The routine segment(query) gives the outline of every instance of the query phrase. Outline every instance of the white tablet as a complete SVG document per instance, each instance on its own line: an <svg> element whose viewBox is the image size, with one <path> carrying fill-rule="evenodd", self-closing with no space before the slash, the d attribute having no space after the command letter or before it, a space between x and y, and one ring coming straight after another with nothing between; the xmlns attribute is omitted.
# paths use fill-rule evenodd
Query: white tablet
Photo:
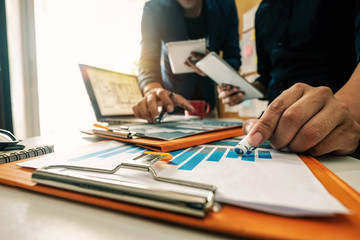
<svg viewBox="0 0 360 240"><path fill-rule="evenodd" d="M195 71L191 68L185 65L185 62L190 55L191 52L197 52L205 54L206 50L206 40L204 39L199 39L197 40L188 40L184 41L168 42L166 45L168 49L168 54L171 67L173 73L175 74L190 73Z"/></svg>
<svg viewBox="0 0 360 240"><path fill-rule="evenodd" d="M206 55L203 59L196 63L196 66L218 84L229 84L234 86L239 87L240 91L245 92L245 99L258 98L262 98L264 97L262 93L252 85L242 76L229 65L226 61L221 58L214 52L210 52L210 53Z"/></svg>

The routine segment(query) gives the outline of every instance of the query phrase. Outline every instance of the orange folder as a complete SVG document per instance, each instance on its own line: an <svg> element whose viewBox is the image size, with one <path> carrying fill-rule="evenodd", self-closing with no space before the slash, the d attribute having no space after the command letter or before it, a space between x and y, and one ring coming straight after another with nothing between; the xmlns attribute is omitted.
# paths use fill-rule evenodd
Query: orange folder
<svg viewBox="0 0 360 240"><path fill-rule="evenodd" d="M96 133L91 130L87 131L81 131L84 133L95 135L108 139L111 139L135 144L138 146L156 151L164 152L168 152L176 150L204 144L207 143L229 138L234 137L240 136L244 134L241 128L232 128L228 129L208 132L190 136L176 139L172 140L162 140L150 138L138 138L130 139L112 136Z"/></svg>
<svg viewBox="0 0 360 240"><path fill-rule="evenodd" d="M31 177L33 169L18 167L15 162L0 165L0 183L67 199L141 216L162 221L170 222L194 228L242 237L268 239L342 239L359 239L360 235L360 194L353 189L340 179L314 158L301 156L301 158L313 173L333 196L334 196L348 208L353 212L349 215L337 215L330 217L320 217L312 218L306 217L293 218L269 214L229 205L224 205L220 212L214 212L208 213L206 217L202 219L195 218L183 215L140 206L69 191L41 185L31 181Z"/></svg>

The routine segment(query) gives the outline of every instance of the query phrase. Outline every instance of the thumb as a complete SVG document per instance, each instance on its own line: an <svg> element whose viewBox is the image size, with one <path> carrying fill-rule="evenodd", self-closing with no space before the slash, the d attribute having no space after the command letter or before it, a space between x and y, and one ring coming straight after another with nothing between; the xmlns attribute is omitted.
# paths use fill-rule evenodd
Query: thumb
<svg viewBox="0 0 360 240"><path fill-rule="evenodd" d="M255 123L259 123L258 119L249 119L251 120L247 120L243 125L243 130L246 135L248 135L248 139L249 143L253 146L259 146L264 140L264 136L255 128L253 127L257 124Z"/></svg>

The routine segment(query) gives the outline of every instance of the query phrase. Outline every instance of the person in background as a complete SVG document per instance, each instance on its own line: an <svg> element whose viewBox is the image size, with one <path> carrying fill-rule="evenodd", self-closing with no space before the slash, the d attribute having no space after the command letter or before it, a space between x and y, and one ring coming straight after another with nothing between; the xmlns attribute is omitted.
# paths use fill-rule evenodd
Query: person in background
<svg viewBox="0 0 360 240"><path fill-rule="evenodd" d="M342 155L354 152L358 145L360 137L360 43L360 0L341 1L337 0L280 0L276 1L268 0L263 0L257 10L255 23L258 60L258 71L260 75L255 84L266 94L270 104L260 119L247 121L244 125L244 130L249 136L249 143L254 146L260 145L268 139L275 149L285 149L295 152L306 152L314 156L318 156L329 153ZM225 89L219 97L224 102L233 105L242 101L243 96L231 97L233 89Z"/></svg>
<svg viewBox="0 0 360 240"><path fill-rule="evenodd" d="M158 113L158 106L165 106L168 112L173 112L175 106L180 106L192 112L194 110L191 105L187 100L204 100L210 104L211 110L214 110L217 102L215 83L195 66L196 61L200 60L204 56L193 53L186 63L186 64L194 69L196 73L180 74L176 75L172 73L167 52L166 44L167 42L206 38L207 44L208 51L213 51L218 53L222 50L222 56L234 69L238 70L241 64L240 56L237 9L234 0L151 0L145 4L141 24L142 36L141 47L142 45L141 55L139 63L139 74L138 79L140 87L144 95L143 99L132 108L136 117L145 119L149 122L153 122ZM171 100L169 96L171 92L176 93L171 95Z"/></svg>

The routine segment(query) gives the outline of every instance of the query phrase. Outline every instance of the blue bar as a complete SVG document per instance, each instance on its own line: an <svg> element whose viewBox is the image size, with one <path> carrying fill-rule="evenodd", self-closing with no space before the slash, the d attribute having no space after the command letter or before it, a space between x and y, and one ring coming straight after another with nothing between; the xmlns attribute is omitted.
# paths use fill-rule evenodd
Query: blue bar
<svg viewBox="0 0 360 240"><path fill-rule="evenodd" d="M130 153L134 154L144 151L144 149L139 147L137 148L136 148L133 150L128 153Z"/></svg>
<svg viewBox="0 0 360 240"><path fill-rule="evenodd" d="M230 149L226 157L227 158L236 158L237 160L238 156L234 151L233 149Z"/></svg>
<svg viewBox="0 0 360 240"><path fill-rule="evenodd" d="M253 151L252 153L248 154L244 154L241 159L241 160L246 161L253 161L254 163L255 159L255 155Z"/></svg>
<svg viewBox="0 0 360 240"><path fill-rule="evenodd" d="M236 146L238 142L236 141L217 141L215 142L207 143L207 145L214 145L229 146Z"/></svg>
<svg viewBox="0 0 360 240"><path fill-rule="evenodd" d="M184 149L179 149L181 150L178 150L170 152L170 154L174 157L179 154L185 151Z"/></svg>
<svg viewBox="0 0 360 240"><path fill-rule="evenodd" d="M87 159L88 158L94 157L99 155L113 151L117 149L120 149L126 147L126 145L122 146L119 146L107 149L92 153L81 156L71 159L68 160L70 161L74 161L74 162Z"/></svg>
<svg viewBox="0 0 360 240"><path fill-rule="evenodd" d="M124 148L117 151L111 152L107 154L100 155L99 158L106 158L122 153L135 148L136 147L130 146L125 148Z"/></svg>
<svg viewBox="0 0 360 240"><path fill-rule="evenodd" d="M190 157L201 148L199 147L194 147L190 149L177 157L177 158L173 160L168 164L175 165L179 165Z"/></svg>
<svg viewBox="0 0 360 240"><path fill-rule="evenodd" d="M226 150L226 148L216 148L214 152L212 154L207 160L208 161L219 162L222 157L224 154Z"/></svg>
<svg viewBox="0 0 360 240"><path fill-rule="evenodd" d="M264 159L272 159L272 157L269 151L264 151L258 150L258 157Z"/></svg>
<svg viewBox="0 0 360 240"><path fill-rule="evenodd" d="M203 149L192 158L179 168L179 170L192 170L208 155L212 150L212 148L207 147Z"/></svg>
<svg viewBox="0 0 360 240"><path fill-rule="evenodd" d="M272 149L272 148L269 141L265 141L263 144L258 147L259 148Z"/></svg>

